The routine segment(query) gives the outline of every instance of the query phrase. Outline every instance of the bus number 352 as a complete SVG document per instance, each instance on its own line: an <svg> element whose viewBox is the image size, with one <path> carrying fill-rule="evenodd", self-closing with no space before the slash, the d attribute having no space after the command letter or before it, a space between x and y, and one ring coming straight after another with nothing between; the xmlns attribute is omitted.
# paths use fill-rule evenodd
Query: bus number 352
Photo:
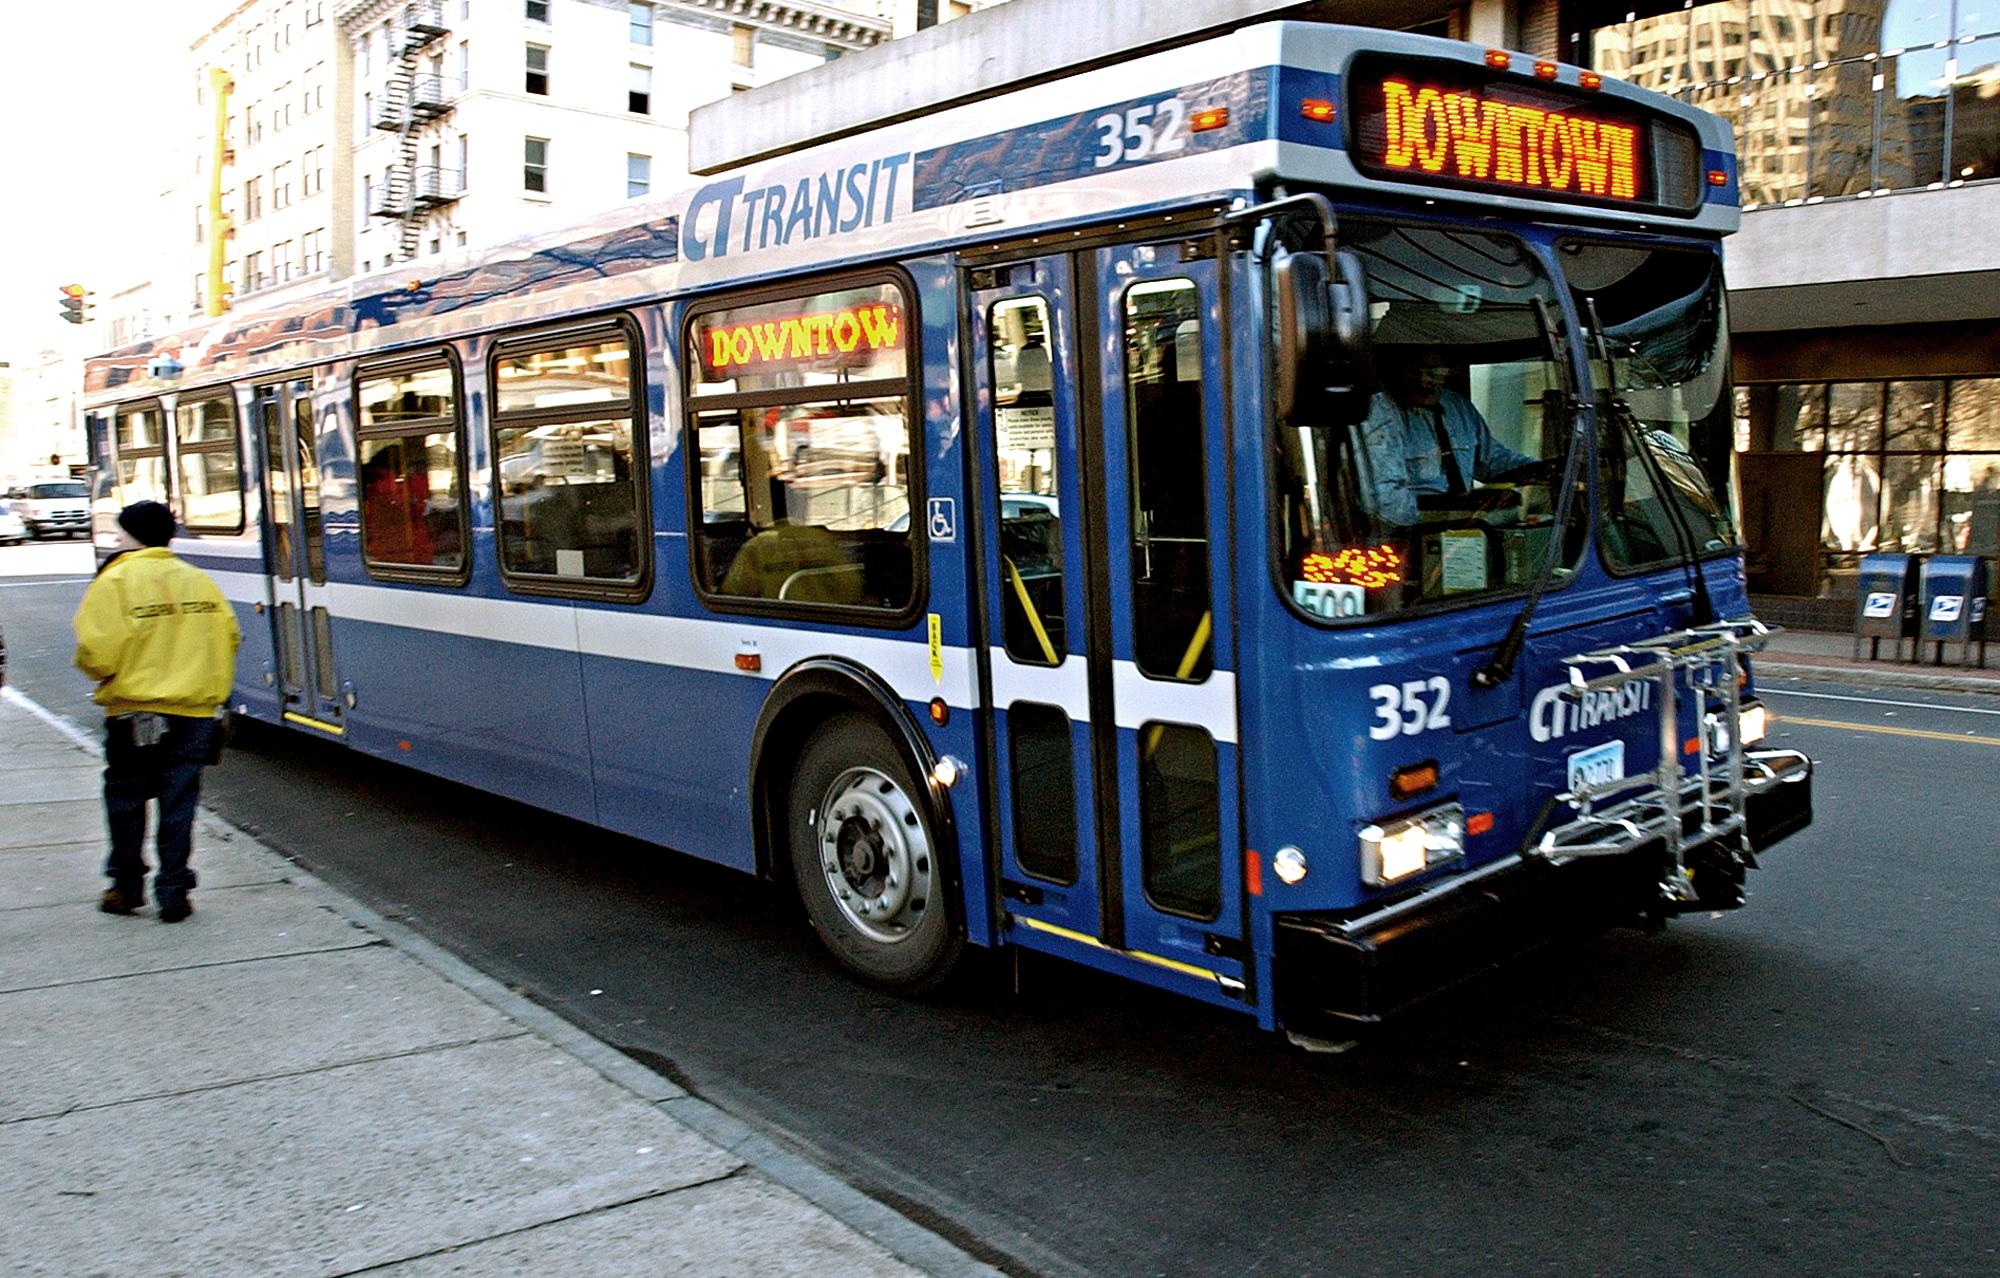
<svg viewBox="0 0 2000 1278"><path fill-rule="evenodd" d="M1104 114L1093 122L1099 132L1100 149L1094 158L1095 167L1101 169L1130 161L1141 161L1182 151L1186 145L1185 127L1186 107L1180 98L1169 98L1158 103L1132 106L1121 113Z"/></svg>

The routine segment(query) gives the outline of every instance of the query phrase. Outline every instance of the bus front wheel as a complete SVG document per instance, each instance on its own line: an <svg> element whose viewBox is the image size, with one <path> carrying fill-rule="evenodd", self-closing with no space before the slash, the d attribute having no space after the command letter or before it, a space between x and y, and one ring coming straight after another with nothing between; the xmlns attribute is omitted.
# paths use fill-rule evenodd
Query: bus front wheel
<svg viewBox="0 0 2000 1278"><path fill-rule="evenodd" d="M951 927L944 897L947 887L923 794L903 756L879 726L861 715L840 715L817 728L804 745L790 789L787 813L792 868L799 892L815 932L842 965L869 982L911 995L941 985L955 965L964 944Z"/></svg>

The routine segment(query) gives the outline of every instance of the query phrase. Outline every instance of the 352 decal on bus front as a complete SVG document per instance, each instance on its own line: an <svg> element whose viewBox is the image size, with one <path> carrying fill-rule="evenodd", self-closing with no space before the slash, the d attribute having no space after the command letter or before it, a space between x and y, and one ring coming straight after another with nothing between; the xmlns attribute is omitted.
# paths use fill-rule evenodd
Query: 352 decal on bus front
<svg viewBox="0 0 2000 1278"><path fill-rule="evenodd" d="M1399 685L1386 683L1373 685L1368 694L1375 703L1376 722L1370 726L1369 735L1374 740L1388 740L1400 735L1417 735L1424 731L1450 727L1451 720L1447 710L1450 698L1450 682L1442 676L1434 676L1426 680L1408 680Z"/></svg>

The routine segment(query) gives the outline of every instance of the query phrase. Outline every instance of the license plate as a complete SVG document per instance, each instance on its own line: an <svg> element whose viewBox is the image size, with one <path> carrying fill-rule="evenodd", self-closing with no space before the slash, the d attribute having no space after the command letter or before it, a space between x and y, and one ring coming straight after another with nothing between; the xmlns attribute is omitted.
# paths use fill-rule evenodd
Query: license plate
<svg viewBox="0 0 2000 1278"><path fill-rule="evenodd" d="M1569 755L1567 761L1567 777L1569 792L1576 793L1583 787L1597 787L1625 778L1625 742L1612 741Z"/></svg>

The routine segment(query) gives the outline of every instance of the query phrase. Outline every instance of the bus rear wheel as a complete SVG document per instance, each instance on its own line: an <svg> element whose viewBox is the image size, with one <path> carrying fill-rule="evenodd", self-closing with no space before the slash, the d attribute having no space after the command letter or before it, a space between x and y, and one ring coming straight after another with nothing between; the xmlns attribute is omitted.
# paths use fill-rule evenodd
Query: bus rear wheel
<svg viewBox="0 0 2000 1278"><path fill-rule="evenodd" d="M964 944L952 927L945 899L946 883L923 792L901 753L880 726L860 715L841 715L818 727L806 741L790 787L787 810L791 862L798 890L816 934L844 967L871 983L911 995L934 989L950 975Z"/></svg>

